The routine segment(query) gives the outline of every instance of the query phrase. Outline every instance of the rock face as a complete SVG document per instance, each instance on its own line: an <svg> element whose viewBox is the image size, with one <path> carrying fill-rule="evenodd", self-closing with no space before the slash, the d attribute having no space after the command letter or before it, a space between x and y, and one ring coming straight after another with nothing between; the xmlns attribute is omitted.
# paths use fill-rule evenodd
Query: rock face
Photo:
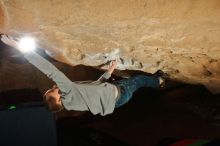
<svg viewBox="0 0 220 146"><path fill-rule="evenodd" d="M195 84L203 84L212 91L216 93L220 90L220 0L199 0L195 1L189 0L112 0L0 0L0 32L16 36L31 35L37 38L40 46L47 49L47 53L58 60L72 65L81 64L96 66L107 62L113 59L119 59L119 64L118 69L122 69L143 70L143 71L153 73L160 69L170 74L173 79Z"/></svg>

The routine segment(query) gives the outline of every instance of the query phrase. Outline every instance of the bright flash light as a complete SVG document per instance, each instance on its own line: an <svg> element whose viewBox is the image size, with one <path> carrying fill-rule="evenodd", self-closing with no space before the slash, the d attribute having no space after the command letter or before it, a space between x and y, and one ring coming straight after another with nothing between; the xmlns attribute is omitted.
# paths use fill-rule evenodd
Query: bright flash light
<svg viewBox="0 0 220 146"><path fill-rule="evenodd" d="M20 39L18 45L19 50L23 52L24 53L30 52L36 49L36 43L34 39L35 38L28 37L24 37Z"/></svg>

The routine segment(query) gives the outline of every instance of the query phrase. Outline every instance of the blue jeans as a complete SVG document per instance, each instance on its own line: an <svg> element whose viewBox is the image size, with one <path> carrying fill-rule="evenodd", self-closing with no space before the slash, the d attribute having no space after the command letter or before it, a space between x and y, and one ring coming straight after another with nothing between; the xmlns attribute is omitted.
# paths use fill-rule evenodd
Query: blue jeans
<svg viewBox="0 0 220 146"><path fill-rule="evenodd" d="M160 84L159 83L159 77L151 76L137 75L139 76L132 77L128 79L124 79L117 81L116 81L112 84L115 84L120 90L120 97L117 99L115 107L117 108L123 105L128 102L131 98L134 92L140 88L143 87L147 87L158 88Z"/></svg>

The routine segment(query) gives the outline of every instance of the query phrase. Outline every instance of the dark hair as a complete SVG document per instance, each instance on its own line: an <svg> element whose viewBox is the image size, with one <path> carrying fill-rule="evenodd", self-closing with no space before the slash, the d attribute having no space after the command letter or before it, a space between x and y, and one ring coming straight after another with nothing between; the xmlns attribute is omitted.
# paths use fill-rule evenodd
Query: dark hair
<svg viewBox="0 0 220 146"><path fill-rule="evenodd" d="M63 108L63 106L56 103L55 97L51 96L47 96L47 95L46 93L43 97L43 101L47 109L51 112L58 112L62 110Z"/></svg>

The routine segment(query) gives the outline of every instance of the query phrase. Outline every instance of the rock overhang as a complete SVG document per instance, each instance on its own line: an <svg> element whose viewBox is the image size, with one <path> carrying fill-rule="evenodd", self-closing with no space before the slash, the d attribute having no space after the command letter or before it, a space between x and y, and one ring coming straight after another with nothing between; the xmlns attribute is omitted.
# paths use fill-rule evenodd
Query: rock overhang
<svg viewBox="0 0 220 146"><path fill-rule="evenodd" d="M160 0L162 1L136 0L115 0L111 1L105 0L100 1L94 0L67 0L63 1L59 0L54 1L44 0L40 0L36 1L32 0L1 0L0 17L0 29L1 33L9 34L17 37L28 34L37 38L39 45L47 50L48 54L60 61L73 65L81 64L95 66L105 63L113 59L119 59L119 64L118 69L122 69L141 70L146 72L153 73L160 69L170 74L173 79L194 84L203 84L214 93L218 93L220 86L220 40L219 42L220 34L220 2L217 0L203 1L205 0L191 1L190 0L182 1Z"/></svg>

